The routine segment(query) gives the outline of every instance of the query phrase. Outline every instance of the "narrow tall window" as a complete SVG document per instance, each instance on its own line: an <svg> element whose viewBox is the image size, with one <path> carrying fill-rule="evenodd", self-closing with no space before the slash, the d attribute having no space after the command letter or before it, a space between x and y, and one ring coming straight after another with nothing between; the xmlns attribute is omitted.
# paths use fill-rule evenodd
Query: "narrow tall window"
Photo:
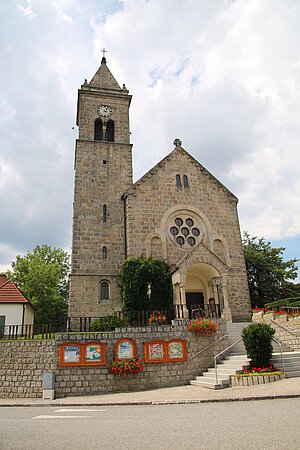
<svg viewBox="0 0 300 450"><path fill-rule="evenodd" d="M94 125L94 140L103 140L103 129L102 120L100 119L96 119Z"/></svg>
<svg viewBox="0 0 300 450"><path fill-rule="evenodd" d="M106 281L102 281L100 285L100 299L103 300L108 300L109 298L109 283Z"/></svg>
<svg viewBox="0 0 300 450"><path fill-rule="evenodd" d="M114 142L114 122L111 120L110 119L107 123L106 130L106 140L112 142Z"/></svg>
<svg viewBox="0 0 300 450"><path fill-rule="evenodd" d="M182 186L181 183L181 179L179 174L177 174L176 177L176 185L180 187Z"/></svg>
<svg viewBox="0 0 300 450"><path fill-rule="evenodd" d="M102 254L103 259L107 259L107 248L108 247L104 246L103 245Z"/></svg>
<svg viewBox="0 0 300 450"><path fill-rule="evenodd" d="M104 203L103 208L103 223L107 222L107 207Z"/></svg>
<svg viewBox="0 0 300 450"><path fill-rule="evenodd" d="M189 186L188 183L188 177L185 175L183 175L183 181L184 187L188 187Z"/></svg>

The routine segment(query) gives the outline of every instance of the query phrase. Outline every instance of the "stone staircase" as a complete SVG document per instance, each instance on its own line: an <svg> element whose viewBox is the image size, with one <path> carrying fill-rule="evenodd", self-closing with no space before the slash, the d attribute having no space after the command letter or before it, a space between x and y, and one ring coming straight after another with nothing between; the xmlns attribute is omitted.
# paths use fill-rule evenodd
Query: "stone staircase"
<svg viewBox="0 0 300 450"><path fill-rule="evenodd" d="M285 375L287 378L296 377L300 377L300 352L283 352L283 356L285 368ZM283 371L282 361L281 357L281 353L274 353L271 360L271 363L280 370Z"/></svg>
<svg viewBox="0 0 300 450"><path fill-rule="evenodd" d="M247 357L245 348L242 341L235 345L230 351L230 355L225 359L218 361L217 365L218 383L216 383L215 372L215 368L210 368L200 376L198 376L193 380L189 381L191 385L209 388L212 389L221 389L230 386L230 377L235 374L243 372L243 367L248 366L250 361ZM228 346L232 345L241 338L242 329L250 324L246 322L241 322L239 323L227 323L227 330L229 335L228 340Z"/></svg>
<svg viewBox="0 0 300 450"><path fill-rule="evenodd" d="M230 377L235 374L243 372L243 367L248 365L250 360L248 359L246 355L230 355L230 357L217 363L218 384L216 383L215 372L215 368L210 368L200 376L198 376L193 380L189 381L191 385L203 387L213 389L220 389L230 386Z"/></svg>

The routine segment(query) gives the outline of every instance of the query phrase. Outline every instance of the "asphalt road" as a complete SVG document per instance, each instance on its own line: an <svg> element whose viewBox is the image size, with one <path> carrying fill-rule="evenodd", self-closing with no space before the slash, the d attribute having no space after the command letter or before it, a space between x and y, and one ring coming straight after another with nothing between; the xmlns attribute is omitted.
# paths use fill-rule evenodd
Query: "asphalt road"
<svg viewBox="0 0 300 450"><path fill-rule="evenodd" d="M287 449L291 450L300 448L300 399L281 399L275 400L196 404L157 406L70 407L0 407L0 450L57 450L66 449L70 450L87 449L188 449L264 449Z"/></svg>

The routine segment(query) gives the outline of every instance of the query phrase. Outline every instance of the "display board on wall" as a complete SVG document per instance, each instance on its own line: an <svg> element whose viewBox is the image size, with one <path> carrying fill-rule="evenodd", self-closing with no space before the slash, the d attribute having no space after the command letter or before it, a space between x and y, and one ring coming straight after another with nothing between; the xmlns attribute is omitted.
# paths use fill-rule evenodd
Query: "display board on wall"
<svg viewBox="0 0 300 450"><path fill-rule="evenodd" d="M106 346L104 343L96 342L91 342L86 344L72 343L67 343L59 345L59 366L76 366L99 365L106 365Z"/></svg>

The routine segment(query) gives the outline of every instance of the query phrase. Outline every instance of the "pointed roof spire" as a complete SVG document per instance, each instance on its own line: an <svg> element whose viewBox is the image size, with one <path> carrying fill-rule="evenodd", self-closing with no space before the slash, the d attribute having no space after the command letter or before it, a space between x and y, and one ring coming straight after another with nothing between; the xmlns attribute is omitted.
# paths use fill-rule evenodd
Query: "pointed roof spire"
<svg viewBox="0 0 300 450"><path fill-rule="evenodd" d="M107 52L104 47L101 51L102 51L103 55L101 62L101 64L99 68L93 77L89 84L91 87L104 89L115 90L121 90L121 89L117 82L108 68L106 64L105 52L106 53Z"/></svg>

